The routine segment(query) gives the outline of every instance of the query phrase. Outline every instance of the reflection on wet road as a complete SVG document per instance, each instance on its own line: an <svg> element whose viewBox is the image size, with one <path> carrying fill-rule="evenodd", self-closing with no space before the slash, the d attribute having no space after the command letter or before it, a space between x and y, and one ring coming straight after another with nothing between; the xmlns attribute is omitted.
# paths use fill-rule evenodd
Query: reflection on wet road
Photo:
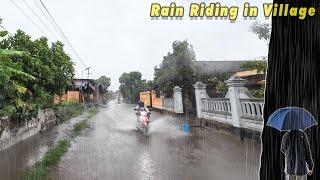
<svg viewBox="0 0 320 180"><path fill-rule="evenodd" d="M183 134L180 129L179 120L168 115L161 115L155 112L152 115L153 124L148 138L144 137L141 132L135 130L135 117L131 105L111 103L94 118L90 122L93 127L76 139L68 153L64 157L59 165L53 170L52 179L110 179L114 180L119 179L134 179L138 180L151 179L172 179L176 180L181 179L189 179L244 180L257 179L259 162L260 146L250 140L241 143L240 138L217 133L213 130L194 128L189 135Z"/></svg>
<svg viewBox="0 0 320 180"><path fill-rule="evenodd" d="M84 115L72 119L66 123L60 125L46 131L38 134L5 150L0 152L0 180L8 180L23 179L25 170L36 163L35 162L39 161L48 150L49 148L53 146L55 142L63 137L66 137L72 128L74 123L75 123L82 119L86 118L86 114L82 114Z"/></svg>

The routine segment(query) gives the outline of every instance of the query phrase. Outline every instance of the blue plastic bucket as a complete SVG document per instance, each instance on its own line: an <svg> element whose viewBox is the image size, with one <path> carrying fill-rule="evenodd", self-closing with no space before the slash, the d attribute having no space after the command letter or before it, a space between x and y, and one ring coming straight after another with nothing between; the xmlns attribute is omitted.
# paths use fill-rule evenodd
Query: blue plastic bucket
<svg viewBox="0 0 320 180"><path fill-rule="evenodd" d="M182 123L182 131L186 133L188 133L190 129L189 128L189 124L184 123L183 125Z"/></svg>

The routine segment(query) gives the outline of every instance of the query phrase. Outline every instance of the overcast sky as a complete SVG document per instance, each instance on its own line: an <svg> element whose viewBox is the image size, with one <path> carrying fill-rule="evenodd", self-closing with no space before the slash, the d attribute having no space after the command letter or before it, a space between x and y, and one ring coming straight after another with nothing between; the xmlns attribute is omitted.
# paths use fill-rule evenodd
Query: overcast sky
<svg viewBox="0 0 320 180"><path fill-rule="evenodd" d="M187 39L189 43L193 45L196 55L197 61L224 60L244 60L267 55L267 44L249 31L249 27L255 20L243 20L240 10L238 19L235 23L231 23L227 20L190 20L187 11L189 8L190 0L176 0L177 5L181 5L185 7L185 17L181 20L151 20L149 15L151 3L157 2L163 5L168 5L173 1L163 0L154 1L150 0L125 1L121 0L92 0L88 1L80 0L42 0L52 14L54 18L70 41L73 46L85 62L86 65L92 67L91 72L91 78L97 78L102 75L106 75L112 79L112 83L111 90L117 90L119 85L118 78L122 73L136 70L141 72L144 78L149 79L153 79L153 67L161 63L162 57L172 50L171 47L173 41ZM23 0L2 0L0 8L0 17L4 19L3 24L12 34L18 29L21 29L34 38L45 35L52 41L57 40L41 23L32 13L25 4ZM42 20L58 36L50 24L41 13L34 2L40 4L38 0L25 0L29 5ZM72 57L76 65L76 77L81 78L84 67L68 47L66 47L68 52ZM11 1L14 1L42 30L45 34L40 31L17 9ZM239 5L243 3L235 0L219 1L224 5ZM260 7L260 14L262 11L261 6L262 2L252 1L256 5ZM260 15L260 20L266 20ZM195 0L191 2L200 2L199 0ZM211 2L213 1L204 0L204 2Z"/></svg>

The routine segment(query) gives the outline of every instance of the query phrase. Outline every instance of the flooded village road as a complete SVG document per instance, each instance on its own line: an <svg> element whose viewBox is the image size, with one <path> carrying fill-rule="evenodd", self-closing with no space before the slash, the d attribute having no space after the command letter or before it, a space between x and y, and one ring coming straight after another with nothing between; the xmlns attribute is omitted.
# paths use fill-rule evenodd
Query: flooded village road
<svg viewBox="0 0 320 180"><path fill-rule="evenodd" d="M92 180L99 179L122 180L142 180L146 179L165 180L191 180L195 179L202 180L253 180L258 179L258 173L260 154L260 145L251 140L246 140L242 143L239 137L219 133L214 129L192 128L188 136L180 131L180 119L154 112L153 111L151 117L152 121L151 130L148 138L135 129L135 116L133 110L133 105L123 104L119 104L112 102L105 108L102 108L100 113L99 113L89 121L90 127L81 135L76 138L68 152L64 155L59 164L50 171L50 179L75 180ZM37 143L37 136L29 138L30 144L25 146L26 150L20 149L21 144L18 144L9 151L11 158L7 158L8 168L21 168L25 166L16 163L27 164L30 160L33 153L24 153L24 151L29 151L40 152L42 148L34 149L31 143ZM9 171L2 169L0 172L0 177L8 177ZM22 179L21 176L15 176L11 179ZM4 162L0 162L1 168L5 166ZM1 152L1 160L6 156Z"/></svg>
<svg viewBox="0 0 320 180"><path fill-rule="evenodd" d="M153 123L151 127L151 131L148 138L135 129L135 117L132 105L111 103L108 107L97 115L92 122L92 128L86 133L78 137L55 171L54 177L57 179L80 179L84 180L93 179L103 179L122 180L126 179L141 180L147 179L164 180L191 180L195 179L216 180L249 180L257 179L258 175L260 146L251 140L247 140L241 143L240 138L221 134L209 129L193 128L188 136L182 133L177 119L167 115L162 115L153 111L151 116Z"/></svg>

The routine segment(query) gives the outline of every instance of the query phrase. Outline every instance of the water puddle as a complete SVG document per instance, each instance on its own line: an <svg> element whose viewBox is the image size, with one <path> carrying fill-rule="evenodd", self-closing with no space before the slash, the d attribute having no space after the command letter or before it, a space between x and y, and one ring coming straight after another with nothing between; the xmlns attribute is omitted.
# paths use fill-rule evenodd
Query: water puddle
<svg viewBox="0 0 320 180"><path fill-rule="evenodd" d="M137 165L134 170L136 177L138 177L139 180L148 180L153 179L153 178L155 171L154 164L152 160L151 155L147 152L142 152L138 158L136 163Z"/></svg>
<svg viewBox="0 0 320 180"><path fill-rule="evenodd" d="M156 134L161 133L159 134L165 133L170 136L176 137L179 136L183 136L185 135L181 130L180 126L177 123L177 119L169 116L165 116L156 119L152 121L149 132L149 136L151 134Z"/></svg>

